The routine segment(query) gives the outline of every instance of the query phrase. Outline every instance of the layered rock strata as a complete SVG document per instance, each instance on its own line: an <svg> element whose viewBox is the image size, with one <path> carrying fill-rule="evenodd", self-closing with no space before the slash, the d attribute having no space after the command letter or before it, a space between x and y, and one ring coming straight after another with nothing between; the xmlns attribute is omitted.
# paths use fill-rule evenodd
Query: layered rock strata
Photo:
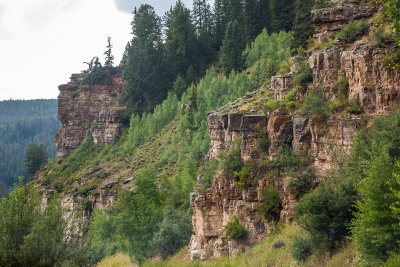
<svg viewBox="0 0 400 267"><path fill-rule="evenodd" d="M56 136L56 143L58 159L62 161L84 142L88 135L92 134L95 144L110 144L120 133L123 126L122 113L123 108L119 103L119 99L124 87L124 82L122 78L122 69L118 67L116 72L111 78L111 82L105 84L81 85L82 80L86 74L75 74L71 76L71 80L68 84L60 85L59 88L60 93L58 97L58 117L61 122L61 127Z"/></svg>

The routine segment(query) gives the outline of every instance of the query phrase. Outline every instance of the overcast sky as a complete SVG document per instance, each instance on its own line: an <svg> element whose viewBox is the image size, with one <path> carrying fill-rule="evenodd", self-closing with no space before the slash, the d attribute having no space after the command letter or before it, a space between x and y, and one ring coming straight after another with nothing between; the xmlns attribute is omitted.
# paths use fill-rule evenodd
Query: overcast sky
<svg viewBox="0 0 400 267"><path fill-rule="evenodd" d="M68 83L71 73L78 73L86 67L83 63L98 55L104 61L103 53L106 49L107 36L111 36L114 49L115 62L119 63L126 44L132 37L131 32L132 11L134 7L144 3L153 5L160 16L174 4L176 0L0 0L0 100L15 99L29 99L56 98L58 94L58 84ZM183 0L187 7L191 8L192 0Z"/></svg>

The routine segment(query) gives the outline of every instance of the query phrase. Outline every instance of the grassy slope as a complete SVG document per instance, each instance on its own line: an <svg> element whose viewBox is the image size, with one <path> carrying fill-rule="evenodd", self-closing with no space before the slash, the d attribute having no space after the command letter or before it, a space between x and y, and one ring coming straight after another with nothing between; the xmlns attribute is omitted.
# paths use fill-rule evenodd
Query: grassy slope
<svg viewBox="0 0 400 267"><path fill-rule="evenodd" d="M291 257L290 252L293 242L293 235L304 234L300 226L292 224L268 236L261 242L246 252L234 258L223 257L219 259L202 262L198 261L190 263L188 256L188 247L184 248L178 253L172 257L166 260L154 259L147 262L142 266L147 267L157 267L161 266L168 267L187 267L192 266L215 267L226 266L224 267L245 266L253 267L260 266L301 266L308 267L321 266L340 267L345 266L354 267L362 265L362 261L354 251L351 244L346 245L334 254L330 255L322 252L314 253L307 262L297 262ZM116 256L107 258L97 265L98 267L103 266L132 266L127 261L130 257L118 254Z"/></svg>

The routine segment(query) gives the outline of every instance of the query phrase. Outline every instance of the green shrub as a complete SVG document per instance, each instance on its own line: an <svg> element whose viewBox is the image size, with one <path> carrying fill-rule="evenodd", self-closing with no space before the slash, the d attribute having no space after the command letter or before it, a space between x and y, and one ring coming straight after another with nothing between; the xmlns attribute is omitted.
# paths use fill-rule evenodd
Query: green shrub
<svg viewBox="0 0 400 267"><path fill-rule="evenodd" d="M219 166L219 163L217 159L213 158L205 162L205 164L201 167L200 172L202 176L199 182L200 184L199 193L202 194L209 188L211 187L213 181Z"/></svg>
<svg viewBox="0 0 400 267"><path fill-rule="evenodd" d="M351 114L357 114L355 115L362 114L364 111L364 107L360 105L359 101L356 99L352 101L351 101L348 108L346 108L346 111Z"/></svg>
<svg viewBox="0 0 400 267"><path fill-rule="evenodd" d="M276 187L272 186L271 187L260 189L260 198L261 202L257 207L257 213L261 216L263 216L266 220L270 222L275 221L279 221L281 209L282 209L282 205L278 190Z"/></svg>
<svg viewBox="0 0 400 267"><path fill-rule="evenodd" d="M271 144L271 142L268 137L268 134L266 130L263 129L257 132L258 144L261 149L265 152L268 152Z"/></svg>
<svg viewBox="0 0 400 267"><path fill-rule="evenodd" d="M72 99L73 100L75 100L78 96L79 98L79 93L77 91L73 91L70 95Z"/></svg>
<svg viewBox="0 0 400 267"><path fill-rule="evenodd" d="M312 72L309 66L308 62L300 62L298 67L298 71L294 76L293 81L296 86L306 87L304 86L306 86L313 81L313 77Z"/></svg>
<svg viewBox="0 0 400 267"><path fill-rule="evenodd" d="M330 0L314 0L313 10L314 9L319 9L324 8L330 6L331 2Z"/></svg>
<svg viewBox="0 0 400 267"><path fill-rule="evenodd" d="M239 143L234 143L230 150L220 156L221 157L221 161L223 173L225 177L232 178L234 177L234 173L239 171L243 168L243 163L241 159L241 153Z"/></svg>
<svg viewBox="0 0 400 267"><path fill-rule="evenodd" d="M296 172L302 164L300 157L293 151L292 147L288 145L283 145L285 146L280 147L278 151L278 155L274 163L273 162L274 167L285 172L285 173L290 175L291 174Z"/></svg>
<svg viewBox="0 0 400 267"><path fill-rule="evenodd" d="M312 170L311 169L307 169L301 173L296 175L293 177L291 177L287 186L287 189L299 199L302 196L307 193L313 188L315 180L315 176Z"/></svg>
<svg viewBox="0 0 400 267"><path fill-rule="evenodd" d="M226 236L228 240L235 239L239 239L245 237L248 233L248 232L243 225L240 224L238 219L235 215L232 221L232 222L227 223L224 227L225 232L225 236Z"/></svg>
<svg viewBox="0 0 400 267"><path fill-rule="evenodd" d="M299 203L295 209L295 219L304 226L309 232L315 246L317 246L323 242L327 243L329 247L333 249L338 247L341 243L344 237L349 235L354 208L356 192L356 183L354 179L344 177L339 180L334 180L322 184L314 191L301 198Z"/></svg>
<svg viewBox="0 0 400 267"><path fill-rule="evenodd" d="M385 26L381 25L373 32L373 38L376 44L381 47L385 47L386 45L390 45L395 43L395 40L393 35L391 31L386 28Z"/></svg>
<svg viewBox="0 0 400 267"><path fill-rule="evenodd" d="M382 65L386 70L391 71L395 70L400 68L400 57L399 53L394 53L396 54L385 56L382 60Z"/></svg>
<svg viewBox="0 0 400 267"><path fill-rule="evenodd" d="M310 255L311 257L313 246L312 240L308 237L299 236L295 235L294 237L293 235L293 243L292 247L290 251L292 257L296 260L300 262L303 262L307 260Z"/></svg>
<svg viewBox="0 0 400 267"><path fill-rule="evenodd" d="M112 67L97 67L95 68L94 68L85 76L81 82L82 85L89 85L102 84L100 85L107 84L111 84L112 82L111 76L115 73L116 69Z"/></svg>
<svg viewBox="0 0 400 267"><path fill-rule="evenodd" d="M368 22L366 20L362 20L358 22L350 22L338 33L336 37L348 43L354 42L358 36L359 36L366 33L370 26Z"/></svg>
<svg viewBox="0 0 400 267"><path fill-rule="evenodd" d="M303 115L316 116L323 115L327 115L329 111L329 105L324 96L324 90L322 87L318 87L311 90L309 94L305 98L303 102L303 104L300 111Z"/></svg>
<svg viewBox="0 0 400 267"><path fill-rule="evenodd" d="M281 63L280 68L278 73L281 74L285 74L290 72L290 68L294 63L294 61L290 59L286 59L288 60L285 60Z"/></svg>
<svg viewBox="0 0 400 267"><path fill-rule="evenodd" d="M281 107L282 105L283 104L279 101L273 99L270 99L264 104L263 108L263 112L265 113L269 113L267 112L273 111Z"/></svg>
<svg viewBox="0 0 400 267"><path fill-rule="evenodd" d="M252 185L257 181L253 179L252 178L251 172L255 170L256 165L253 159L250 159L250 160L246 162L240 171L236 171L234 172L234 176L236 180L234 184L242 189L243 189L247 188Z"/></svg>

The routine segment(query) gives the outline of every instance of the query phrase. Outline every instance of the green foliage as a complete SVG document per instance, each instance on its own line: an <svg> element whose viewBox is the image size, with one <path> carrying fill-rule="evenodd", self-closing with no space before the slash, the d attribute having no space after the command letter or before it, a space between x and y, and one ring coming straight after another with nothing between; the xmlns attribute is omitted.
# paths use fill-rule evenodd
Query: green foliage
<svg viewBox="0 0 400 267"><path fill-rule="evenodd" d="M346 179L346 177L341 177L342 180L323 183L313 192L308 194L301 198L299 203L295 210L295 216L296 220L306 227L310 234L314 245L316 247L323 242L327 243L328 247L332 249L338 247L345 236L349 235L354 208L356 192L356 184L354 179Z"/></svg>
<svg viewBox="0 0 400 267"><path fill-rule="evenodd" d="M235 185L242 189L245 189L252 185L254 185L257 180L257 179L252 178L252 173L255 169L256 167L256 163L251 158L249 161L245 162L241 169L238 171L234 171Z"/></svg>
<svg viewBox="0 0 400 267"><path fill-rule="evenodd" d="M311 18L311 11L314 1L315 0L296 0L295 2L296 10L296 14L292 31L293 36L293 40L291 46L292 52L295 52L298 48L307 46L307 41L309 37L313 35L315 31L315 27L313 22Z"/></svg>
<svg viewBox="0 0 400 267"><path fill-rule="evenodd" d="M25 155L29 145L33 143L36 144L43 144L48 152L50 157L56 156L56 149L54 139L55 134L59 130L60 124L57 118L57 100L32 100L26 101L18 100L0 101L0 183L4 183L7 188L12 188L13 184L18 181L18 176L23 176L27 179L31 176L27 173L24 161Z"/></svg>
<svg viewBox="0 0 400 267"><path fill-rule="evenodd" d="M308 237L301 236L297 235L296 235L294 236L293 237L293 243L291 251L291 256L296 260L300 262L303 262L307 260L312 253L313 245L312 240Z"/></svg>
<svg viewBox="0 0 400 267"><path fill-rule="evenodd" d="M302 164L300 157L293 150L288 144L283 145L285 146L280 147L278 151L278 155L274 163L274 167L285 172L287 174L295 173ZM292 140L286 140L289 144Z"/></svg>
<svg viewBox="0 0 400 267"><path fill-rule="evenodd" d="M269 4L271 19L271 32L277 32L284 31L288 32L292 29L293 23L295 16L295 6L293 0L269 0Z"/></svg>
<svg viewBox="0 0 400 267"><path fill-rule="evenodd" d="M386 2L386 11L390 18L393 19L394 23L394 30L397 36L398 35L399 37L400 33L400 2L397 0L385 0Z"/></svg>
<svg viewBox="0 0 400 267"><path fill-rule="evenodd" d="M176 95L179 100L181 96L186 90L186 83L184 79L181 75L178 75L178 76L174 83L173 87L173 91Z"/></svg>
<svg viewBox="0 0 400 267"><path fill-rule="evenodd" d="M211 159L207 161L206 161L202 167L200 169L201 178L199 183L200 183L199 193L202 194L211 186L218 169L219 165L219 163L217 159Z"/></svg>
<svg viewBox="0 0 400 267"><path fill-rule="evenodd" d="M244 66L244 59L242 55L242 52L245 47L243 31L240 26L237 20L228 24L227 28L221 49L220 58L220 63L223 69L226 76L227 76L233 71L240 71Z"/></svg>
<svg viewBox="0 0 400 267"><path fill-rule="evenodd" d="M280 66L279 72L277 73L281 74L285 74L290 72L290 70L291 66L295 63L294 62L292 59L288 59L283 61L282 62Z"/></svg>
<svg viewBox="0 0 400 267"><path fill-rule="evenodd" d="M385 56L382 60L382 65L386 70L391 71L396 70L400 68L400 57L399 53L395 53L397 54L389 55Z"/></svg>
<svg viewBox="0 0 400 267"><path fill-rule="evenodd" d="M396 42L395 41L393 34L388 28L383 25L378 26L372 35L376 44L381 47L384 47L388 45L391 45Z"/></svg>
<svg viewBox="0 0 400 267"><path fill-rule="evenodd" d="M313 81L313 78L311 69L309 66L308 62L300 62L297 70L298 72L294 75L293 82L296 86L306 87L304 86L306 86Z"/></svg>
<svg viewBox="0 0 400 267"><path fill-rule="evenodd" d="M75 251L77 246L76 237L77 232L74 226L68 226L67 220L64 216L64 211L58 199L54 198L43 208L41 204L41 198L38 191L34 188L33 183L23 186L21 177L19 186L16 185L8 198L3 198L0 205L0 236L2 237L0 241L0 266L51 266L60 265L64 260L72 255Z"/></svg>
<svg viewBox="0 0 400 267"><path fill-rule="evenodd" d="M79 98L79 93L77 91L73 91L70 95L72 99L73 100L75 100L78 96Z"/></svg>
<svg viewBox="0 0 400 267"><path fill-rule="evenodd" d="M326 115L329 111L329 106L324 96L324 90L322 87L318 87L311 90L307 96L305 98L301 107L300 111L303 115L316 116Z"/></svg>
<svg viewBox="0 0 400 267"><path fill-rule="evenodd" d="M350 114L360 114L364 113L364 107L360 105L359 100L357 99L355 99L351 101L348 108L346 108L346 111Z"/></svg>
<svg viewBox="0 0 400 267"><path fill-rule="evenodd" d="M282 62L290 57L291 34L284 32L268 34L268 32L265 28L259 36L250 44L246 48L243 53L246 59L246 65L249 67L255 64L259 60L265 60L274 66L279 66ZM271 76L275 75L274 72Z"/></svg>
<svg viewBox="0 0 400 267"><path fill-rule="evenodd" d="M25 158L24 162L26 167L29 174L33 175L40 169L42 165L46 164L48 159L48 154L44 145L42 144L38 145L30 144L28 148L25 155Z"/></svg>
<svg viewBox="0 0 400 267"><path fill-rule="evenodd" d="M330 0L314 0L313 10L314 9L319 9L323 8L328 7L331 2Z"/></svg>
<svg viewBox="0 0 400 267"><path fill-rule="evenodd" d="M82 80L81 83L83 85L105 85L113 83L111 78L112 76L116 71L116 69L112 67L108 67L106 66L102 67L101 65L97 67L95 67L88 73L86 75Z"/></svg>
<svg viewBox="0 0 400 267"><path fill-rule="evenodd" d="M111 37L108 36L107 39L107 49L104 53L105 57L106 55L105 62L104 66L109 68L113 67L114 56L112 54L112 47L113 47L111 43Z"/></svg>
<svg viewBox="0 0 400 267"><path fill-rule="evenodd" d="M152 243L153 246L157 251L163 260L164 259L174 254L175 253L189 242L192 232L192 216L190 212L182 213L178 213L170 211L165 215L163 220L160 225L158 232L154 236Z"/></svg>
<svg viewBox="0 0 400 267"><path fill-rule="evenodd" d="M299 199L302 196L307 193L314 187L315 177L314 172L310 169L306 169L306 170L298 174L294 175L294 177L291 177L287 186L287 189L292 193Z"/></svg>
<svg viewBox="0 0 400 267"><path fill-rule="evenodd" d="M238 219L235 215L232 221L232 222L227 223L224 227L225 232L225 236L226 236L228 240L235 239L239 239L245 237L248 233L248 232L243 225L240 224Z"/></svg>
<svg viewBox="0 0 400 267"><path fill-rule="evenodd" d="M395 179L400 174L399 164L394 164L393 159L390 155L387 147L376 147L374 143L372 146L373 151L364 171L365 177L359 185L358 190L361 196L360 200L357 204L358 212L353 223L353 228L352 232L356 249L364 255L371 261L386 261L392 252L398 251L399 246L398 241L400 237L400 221L397 215L392 210L398 207L398 197L392 192L400 190L399 182Z"/></svg>
<svg viewBox="0 0 400 267"><path fill-rule="evenodd" d="M368 29L369 29L370 25L366 20L362 20L358 22L350 22L338 33L336 37L341 40L345 41L346 43L350 43L355 41L358 36L365 34Z"/></svg>
<svg viewBox="0 0 400 267"><path fill-rule="evenodd" d="M230 150L220 156L221 158L221 167L223 171L224 176L227 177L232 178L235 176L235 172L239 172L242 168L243 167L243 163L241 159L241 153L239 143L235 143L230 149Z"/></svg>
<svg viewBox="0 0 400 267"><path fill-rule="evenodd" d="M281 102L274 99L270 99L264 104L263 109L263 111L265 114L271 111L273 111L279 108L280 106L281 108Z"/></svg>
<svg viewBox="0 0 400 267"><path fill-rule="evenodd" d="M262 216L269 222L275 221L279 221L280 214L282 207L282 205L281 200L279 195L279 191L276 187L272 186L271 187L260 189L260 198L261 202L257 207L257 213L261 216Z"/></svg>

